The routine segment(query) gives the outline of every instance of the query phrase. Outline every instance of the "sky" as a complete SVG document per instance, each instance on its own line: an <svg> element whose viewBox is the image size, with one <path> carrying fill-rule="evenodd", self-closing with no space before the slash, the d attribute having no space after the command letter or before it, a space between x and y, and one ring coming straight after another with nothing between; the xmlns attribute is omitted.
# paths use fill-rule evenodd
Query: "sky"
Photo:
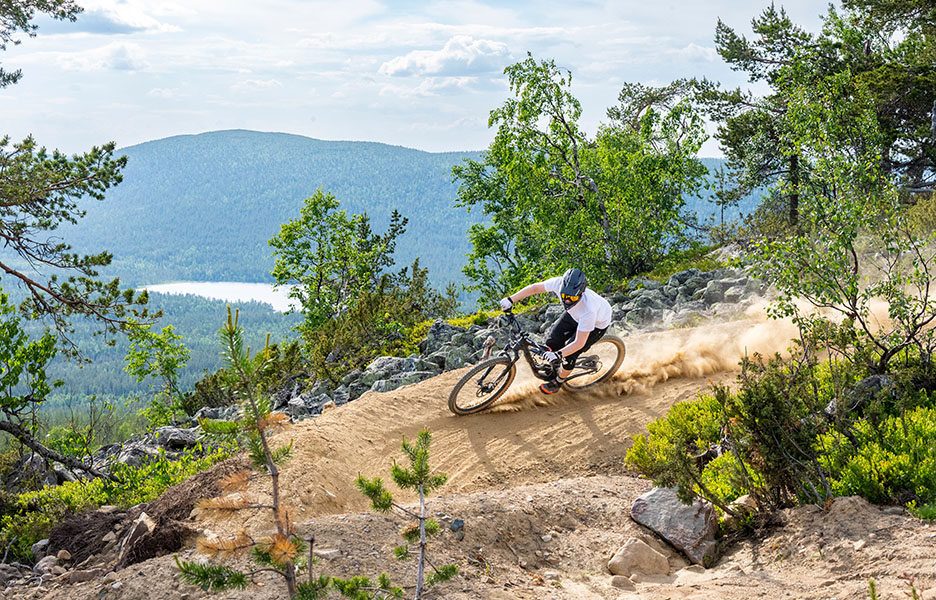
<svg viewBox="0 0 936 600"><path fill-rule="evenodd" d="M293 0L78 0L85 10L74 24L37 17L38 35L6 48L0 59L5 70L23 69L24 78L17 84L0 90L0 131L18 140L31 133L41 145L73 153L113 140L121 147L175 135L227 129L286 132L326 140L373 141L430 151L484 150L494 137L487 115L511 95L502 69L527 57L550 59L572 74L572 92L583 105L581 124L586 133L594 133L626 81L662 86L679 77L706 76L730 87L747 86L745 75L731 71L714 50L714 33L718 19L750 36L750 21L768 5L770 0L605 0L583 1L379 0L317 1ZM814 0L776 1L796 23L816 33L828 3ZM703 146L701 156L721 156L714 139Z"/></svg>

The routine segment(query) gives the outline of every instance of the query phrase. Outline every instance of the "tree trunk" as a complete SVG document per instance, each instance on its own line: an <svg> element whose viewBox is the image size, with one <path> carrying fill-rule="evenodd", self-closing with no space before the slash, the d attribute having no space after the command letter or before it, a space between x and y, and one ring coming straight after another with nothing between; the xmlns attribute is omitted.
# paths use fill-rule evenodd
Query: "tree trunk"
<svg viewBox="0 0 936 600"><path fill-rule="evenodd" d="M420 510L420 521L419 525L420 531L420 553L418 563L418 568L416 590L414 600L420 600L423 586L426 549L427 544L425 527L426 515L423 485L419 484Z"/></svg>
<svg viewBox="0 0 936 600"><path fill-rule="evenodd" d="M798 155L795 154L790 157L790 181L793 191L790 195L789 202L789 223L794 230L798 229L798 219L799 213L798 209L799 197L799 162Z"/></svg>

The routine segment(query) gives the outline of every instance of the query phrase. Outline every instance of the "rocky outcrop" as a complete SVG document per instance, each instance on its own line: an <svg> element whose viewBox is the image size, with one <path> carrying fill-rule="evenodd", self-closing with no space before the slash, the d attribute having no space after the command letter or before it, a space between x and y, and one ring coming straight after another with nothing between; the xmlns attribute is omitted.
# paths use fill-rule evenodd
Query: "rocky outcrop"
<svg viewBox="0 0 936 600"><path fill-rule="evenodd" d="M462 328L437 319L429 328L426 337L419 345L420 353L404 357L378 357L364 369L351 372L335 387L320 385L311 390L301 391L295 382L287 387L292 393L277 393L275 406L297 420L314 417L330 402L340 405L357 398L365 392L387 392L478 361L482 357L485 340L493 336L496 350L507 342L507 333L499 325L496 317L485 323ZM680 327L691 327L712 319L731 319L749 306L753 297L764 293L766 286L740 269L724 268L706 272L694 268L676 273L662 283L651 279L639 278L630 281L626 289L607 295L612 305L612 328L624 335ZM562 308L555 302L535 311L518 315L521 326L537 340L542 341L552 324L561 316Z"/></svg>

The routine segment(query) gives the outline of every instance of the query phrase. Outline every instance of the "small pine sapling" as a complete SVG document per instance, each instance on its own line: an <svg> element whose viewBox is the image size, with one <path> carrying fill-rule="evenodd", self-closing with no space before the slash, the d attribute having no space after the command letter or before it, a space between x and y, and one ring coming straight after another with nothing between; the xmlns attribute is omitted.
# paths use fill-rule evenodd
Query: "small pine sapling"
<svg viewBox="0 0 936 600"><path fill-rule="evenodd" d="M395 502L390 491L384 488L381 478L370 480L362 476L358 477L356 483L361 492L371 500L372 509L385 514L393 509L416 521L401 533L406 541L404 545L395 548L394 555L402 561L410 556L410 545L418 543L419 550L417 568L417 579L414 600L421 600L424 585L428 587L439 582L449 580L458 573L458 567L453 564L436 567L427 558L427 536L437 534L440 529L439 523L434 519L426 517L426 496L446 483L448 477L444 474L431 475L429 464L429 447L432 436L428 430L422 430L414 444L403 438L402 449L409 459L410 469L402 468L395 460L391 468L391 477L400 488L417 491L419 496L419 514L415 513ZM433 572L425 577L425 566L428 562Z"/></svg>
<svg viewBox="0 0 936 600"><path fill-rule="evenodd" d="M258 382L270 364L269 335L263 351L254 358L250 358L250 348L244 348L242 328L238 326L238 312L232 317L229 307L227 321L220 331L223 349L222 355L236 377L233 391L239 402L240 418L235 422L200 420L200 426L206 433L224 438L236 438L246 443L254 468L258 471L265 470L271 479L272 489L269 503L248 500L242 493L254 475L249 471L234 473L221 483L226 494L238 491L238 495L204 500L198 504L199 509L227 511L252 510L271 510L276 527L276 533L257 540L246 531L231 539L199 539L198 551L211 555L227 555L239 551L250 551L258 569L245 573L226 566L202 564L176 560L182 580L206 590L219 591L232 588L245 589L254 574L265 571L276 573L284 579L290 599L311 600L325 597L331 580L323 575L313 580L311 566L313 537L309 539L309 580L297 583L297 571L305 562L306 543L294 532L288 509L280 497L279 466L291 457L292 443L276 447L271 445L270 436L274 430L285 427L288 419L281 413L274 413L269 396L263 393Z"/></svg>

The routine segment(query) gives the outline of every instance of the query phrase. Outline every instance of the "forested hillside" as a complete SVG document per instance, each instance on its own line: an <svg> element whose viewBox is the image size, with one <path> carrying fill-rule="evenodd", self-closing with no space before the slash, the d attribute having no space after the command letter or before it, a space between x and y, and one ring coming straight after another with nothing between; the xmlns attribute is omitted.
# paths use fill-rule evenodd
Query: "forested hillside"
<svg viewBox="0 0 936 600"><path fill-rule="evenodd" d="M397 250L397 264L403 267L419 256L435 282L456 279L469 246L463 234L469 220L478 218L452 206L456 188L451 181L451 167L467 157L477 158L477 152L432 153L375 143L322 141L295 135L236 130L168 138L118 150L129 158L122 184L109 191L105 202L86 200L87 215L77 227L63 228L63 236L79 250L106 249L114 254L112 270L130 285L178 280L225 280L255 282L271 281L269 273L273 265L268 241L279 229L280 225L298 214L302 201L320 188L331 191L349 213L368 213L375 230L385 227L394 208L410 221Z"/></svg>
<svg viewBox="0 0 936 600"><path fill-rule="evenodd" d="M466 158L478 159L480 152L432 153L375 143L322 141L296 135L236 130L172 137L118 150L129 158L122 183L108 192L106 201L84 200L87 215L77 226L61 228L63 237L79 250L113 252L114 261L108 272L120 276L125 283L138 285L178 280L266 282L273 265L268 241L279 229L280 225L298 214L302 201L320 188L333 193L347 213L368 213L375 230L385 227L394 208L409 220L406 234L400 238L396 252L397 267L406 266L419 256L435 286L464 281L461 271L471 247L465 235L468 225L481 219L480 209L470 213L453 205L457 189L450 169ZM704 198L686 198L688 208L706 218L715 208ZM719 159L702 159L711 172L723 162ZM743 210L755 204L751 198L741 206Z"/></svg>

